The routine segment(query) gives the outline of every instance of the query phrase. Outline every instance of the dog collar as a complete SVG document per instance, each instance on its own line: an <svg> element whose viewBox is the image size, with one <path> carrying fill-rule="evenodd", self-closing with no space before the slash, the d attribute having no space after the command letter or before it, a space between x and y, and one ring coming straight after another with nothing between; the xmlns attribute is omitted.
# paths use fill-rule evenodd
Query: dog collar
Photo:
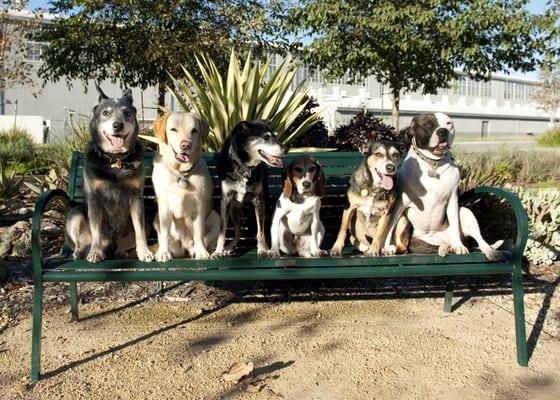
<svg viewBox="0 0 560 400"><path fill-rule="evenodd" d="M365 188L361 189L360 193L363 197L367 197L371 196L373 200L374 201L387 199L388 196L390 191L388 191L382 188L378 188L372 189L366 186Z"/></svg>
<svg viewBox="0 0 560 400"><path fill-rule="evenodd" d="M128 162L124 160L128 159L134 152L134 148L123 154L115 157L112 157L103 152L98 149L97 150L102 156L109 160L109 164L112 169L127 170L137 169L142 163L142 161L136 161Z"/></svg>
<svg viewBox="0 0 560 400"><path fill-rule="evenodd" d="M177 178L177 183L181 188L185 189L188 185L188 179L191 174L192 170L196 167L196 164L194 164L187 170L181 171L179 172L179 176Z"/></svg>
<svg viewBox="0 0 560 400"><path fill-rule="evenodd" d="M446 153L445 156L438 160L432 159L426 156L420 152L416 145L415 141L413 141L412 146L415 152L419 157L421 159L428 164L430 168L428 171L428 176L433 177L439 179L441 175L437 173L437 168L446 163L449 162L449 153Z"/></svg>

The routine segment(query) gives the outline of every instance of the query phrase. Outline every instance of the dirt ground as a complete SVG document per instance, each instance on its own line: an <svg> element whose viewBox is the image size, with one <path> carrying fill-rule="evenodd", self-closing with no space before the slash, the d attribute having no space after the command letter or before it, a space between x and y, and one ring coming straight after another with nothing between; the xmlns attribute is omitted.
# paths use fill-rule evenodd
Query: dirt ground
<svg viewBox="0 0 560 400"><path fill-rule="evenodd" d="M240 290L240 286L208 286L197 283L175 284L155 297L153 284L85 284L81 286L80 322L71 324L66 287L52 284L47 287L42 346L42 381L32 386L29 381L31 321L30 310L31 285L15 282L2 289L0 304L4 322L0 321L0 399L382 399L560 399L560 299L557 276L526 278L526 296L527 332L531 357L528 369L516 364L511 288L507 281L464 280L459 282L453 314L442 312L444 282L440 279L375 281L370 287L368 282L309 283L253 284L250 290ZM235 362L253 362L254 369L249 378L237 385L223 379L222 374Z"/></svg>

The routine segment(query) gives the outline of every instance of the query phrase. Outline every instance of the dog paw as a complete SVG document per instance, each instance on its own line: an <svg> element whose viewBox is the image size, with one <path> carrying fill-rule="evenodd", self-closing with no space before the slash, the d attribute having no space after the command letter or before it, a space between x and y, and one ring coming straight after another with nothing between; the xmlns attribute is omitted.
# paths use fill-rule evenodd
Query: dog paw
<svg viewBox="0 0 560 400"><path fill-rule="evenodd" d="M201 250L196 251L194 257L194 258L199 259L209 259L210 257L210 255L208 251L204 249L199 249Z"/></svg>
<svg viewBox="0 0 560 400"><path fill-rule="evenodd" d="M394 245L390 245L382 249L382 254L386 256L392 256L396 254L397 250L396 246Z"/></svg>
<svg viewBox="0 0 560 400"><path fill-rule="evenodd" d="M323 257L328 255L328 252L325 250L319 250L315 251L312 251L311 254L312 257Z"/></svg>
<svg viewBox="0 0 560 400"><path fill-rule="evenodd" d="M449 255L451 251L450 247L448 245L444 244L443 244L438 247L438 255L441 257L445 257Z"/></svg>
<svg viewBox="0 0 560 400"><path fill-rule="evenodd" d="M223 250L221 251L214 251L210 256L211 259L218 259L223 258L229 256L232 252L232 250Z"/></svg>
<svg viewBox="0 0 560 400"><path fill-rule="evenodd" d="M83 258L83 254L80 251L76 250L75 250L72 255L72 259L74 260L78 260Z"/></svg>
<svg viewBox="0 0 560 400"><path fill-rule="evenodd" d="M330 253L331 256L341 256L343 252L343 247L341 246L336 246L336 245L332 247L329 253Z"/></svg>
<svg viewBox="0 0 560 400"><path fill-rule="evenodd" d="M461 245L452 246L452 250L453 254L460 255L468 254L469 252L469 250L464 245L460 244Z"/></svg>
<svg viewBox="0 0 560 400"><path fill-rule="evenodd" d="M270 250L261 248L257 250L257 256L260 258L267 258L271 256L271 254Z"/></svg>
<svg viewBox="0 0 560 400"><path fill-rule="evenodd" d="M375 257L379 256L380 254L380 253L379 249L375 249L369 248L364 254L368 256Z"/></svg>
<svg viewBox="0 0 560 400"><path fill-rule="evenodd" d="M277 258L282 257L282 255L279 250L270 250L269 255L269 257L273 258Z"/></svg>
<svg viewBox="0 0 560 400"><path fill-rule="evenodd" d="M102 250L98 250L92 249L87 256L87 261L91 263L96 263L104 260L105 259L105 255L103 251Z"/></svg>
<svg viewBox="0 0 560 400"><path fill-rule="evenodd" d="M137 251L137 256L140 261L145 262L149 262L153 261L154 257L153 253L148 249L146 249L148 248L140 250L139 248Z"/></svg>
<svg viewBox="0 0 560 400"><path fill-rule="evenodd" d="M155 260L159 262L166 262L172 259L173 258L170 252L166 251L158 251L155 255Z"/></svg>
<svg viewBox="0 0 560 400"><path fill-rule="evenodd" d="M500 261L504 259L505 257L504 253L501 251L492 249L492 250L485 252L485 254L486 258L490 261Z"/></svg>

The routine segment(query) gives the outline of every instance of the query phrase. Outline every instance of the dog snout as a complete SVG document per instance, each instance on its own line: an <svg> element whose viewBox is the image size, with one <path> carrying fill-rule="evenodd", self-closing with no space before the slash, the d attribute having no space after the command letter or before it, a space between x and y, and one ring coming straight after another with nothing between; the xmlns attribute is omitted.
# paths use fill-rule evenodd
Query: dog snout
<svg viewBox="0 0 560 400"><path fill-rule="evenodd" d="M441 139L447 139L449 135L449 130L445 128L439 128L436 133L437 133L437 136Z"/></svg>
<svg viewBox="0 0 560 400"><path fill-rule="evenodd" d="M116 121L112 124L114 132L121 132L124 128L124 123L120 121Z"/></svg>
<svg viewBox="0 0 560 400"><path fill-rule="evenodd" d="M396 169L396 166L393 164L387 164L386 167L386 172L389 173L394 173Z"/></svg>
<svg viewBox="0 0 560 400"><path fill-rule="evenodd" d="M283 145L285 144L279 143L283 154L285 154L289 151L288 150L287 146Z"/></svg>
<svg viewBox="0 0 560 400"><path fill-rule="evenodd" d="M191 149L192 145L190 141L181 141L180 146L181 150L187 151Z"/></svg>
<svg viewBox="0 0 560 400"><path fill-rule="evenodd" d="M311 182L307 181L304 181L302 184L303 188L305 189L309 189L311 185Z"/></svg>

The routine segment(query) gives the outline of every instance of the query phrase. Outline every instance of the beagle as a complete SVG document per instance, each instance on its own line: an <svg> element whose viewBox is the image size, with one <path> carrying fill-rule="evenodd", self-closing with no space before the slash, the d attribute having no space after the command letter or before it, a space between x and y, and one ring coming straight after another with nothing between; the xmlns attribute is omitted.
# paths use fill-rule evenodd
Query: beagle
<svg viewBox="0 0 560 400"><path fill-rule="evenodd" d="M300 157L295 159L289 164L283 184L283 191L277 203L273 218L271 231L272 257L278 257L283 253L287 255L297 254L302 257L315 257L326 255L326 251L319 250L324 237L325 230L319 215L321 204L321 199L324 193L325 177L320 164L313 157Z"/></svg>
<svg viewBox="0 0 560 400"><path fill-rule="evenodd" d="M153 163L152 179L158 206L158 212L155 217L154 224L158 233L158 250L155 256L157 261L164 262L174 257L188 256L199 259L205 259L209 257L208 247L214 247L219 233L220 219L218 214L211 208L212 202L213 186L207 165L202 157L202 143L208 133L208 123L195 114L180 112L165 113L154 122L153 130L160 142L158 151Z"/></svg>

